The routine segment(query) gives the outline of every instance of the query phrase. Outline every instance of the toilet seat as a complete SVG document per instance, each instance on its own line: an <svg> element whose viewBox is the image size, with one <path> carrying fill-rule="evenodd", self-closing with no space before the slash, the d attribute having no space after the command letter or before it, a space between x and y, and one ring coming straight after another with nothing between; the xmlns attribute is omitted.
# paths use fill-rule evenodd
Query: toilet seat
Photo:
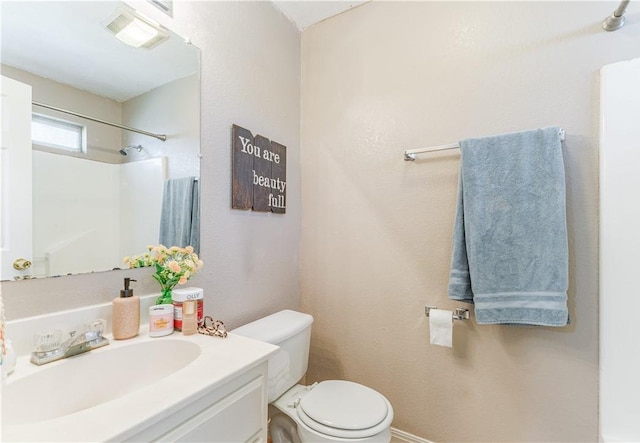
<svg viewBox="0 0 640 443"><path fill-rule="evenodd" d="M342 438L364 438L373 436L383 431L389 427L393 418L392 408L387 399L375 390L353 382L338 380L323 381L316 386L301 399L296 410L298 418L307 426L317 432L330 436Z"/></svg>

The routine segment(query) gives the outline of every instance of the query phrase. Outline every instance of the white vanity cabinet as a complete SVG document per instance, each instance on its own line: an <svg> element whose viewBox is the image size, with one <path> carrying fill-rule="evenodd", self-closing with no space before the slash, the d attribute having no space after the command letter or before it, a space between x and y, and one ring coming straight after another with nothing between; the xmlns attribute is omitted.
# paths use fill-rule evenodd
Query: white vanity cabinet
<svg viewBox="0 0 640 443"><path fill-rule="evenodd" d="M168 416L137 433L128 437L123 441L204 442L218 442L222 443L239 442L267 442L267 395L266 391L267 361L257 367L234 377L218 388L205 392L198 398L172 412Z"/></svg>

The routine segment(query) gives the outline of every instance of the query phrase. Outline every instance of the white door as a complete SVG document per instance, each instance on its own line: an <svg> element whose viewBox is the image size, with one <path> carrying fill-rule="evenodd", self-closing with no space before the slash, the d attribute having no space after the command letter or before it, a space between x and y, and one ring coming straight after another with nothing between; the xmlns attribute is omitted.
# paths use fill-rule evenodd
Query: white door
<svg viewBox="0 0 640 443"><path fill-rule="evenodd" d="M1 124L0 145L0 247L1 251L0 266L0 279L9 280L30 275L32 270L27 266L32 260L32 178L31 133L32 95L30 86L1 75L0 84L0 120ZM14 262L18 268L26 269L14 269Z"/></svg>

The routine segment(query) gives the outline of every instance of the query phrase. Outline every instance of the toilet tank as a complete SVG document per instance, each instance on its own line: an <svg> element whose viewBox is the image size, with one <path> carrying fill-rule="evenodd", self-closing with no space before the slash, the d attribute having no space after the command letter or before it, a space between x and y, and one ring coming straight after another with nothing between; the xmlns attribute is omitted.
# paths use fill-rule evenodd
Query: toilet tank
<svg viewBox="0 0 640 443"><path fill-rule="evenodd" d="M279 346L279 351L272 355L268 363L268 402L272 402L297 383L304 375L307 369L308 363L311 327L314 318L310 315L290 310L283 310L230 331L234 334L244 336Z"/></svg>

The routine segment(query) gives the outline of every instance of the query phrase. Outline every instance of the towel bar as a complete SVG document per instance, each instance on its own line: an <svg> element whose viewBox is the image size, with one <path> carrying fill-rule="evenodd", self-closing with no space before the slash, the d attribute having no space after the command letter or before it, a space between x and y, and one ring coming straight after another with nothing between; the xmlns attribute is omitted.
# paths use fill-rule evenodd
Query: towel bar
<svg viewBox="0 0 640 443"><path fill-rule="evenodd" d="M470 318L470 314L468 309L464 308L455 308L454 313L453 311L452 316L453 320L467 320ZM425 308L425 314L428 318L429 317L431 308L432 309L437 309L437 307L436 306L432 306L426 305Z"/></svg>
<svg viewBox="0 0 640 443"><path fill-rule="evenodd" d="M454 143L452 144L442 145L425 148L420 148L416 149L406 150L403 152L405 161L412 161L416 160L416 155L423 153L455 149L459 149L460 147L459 143ZM566 134L565 130L561 128L559 132L560 140L564 142Z"/></svg>

